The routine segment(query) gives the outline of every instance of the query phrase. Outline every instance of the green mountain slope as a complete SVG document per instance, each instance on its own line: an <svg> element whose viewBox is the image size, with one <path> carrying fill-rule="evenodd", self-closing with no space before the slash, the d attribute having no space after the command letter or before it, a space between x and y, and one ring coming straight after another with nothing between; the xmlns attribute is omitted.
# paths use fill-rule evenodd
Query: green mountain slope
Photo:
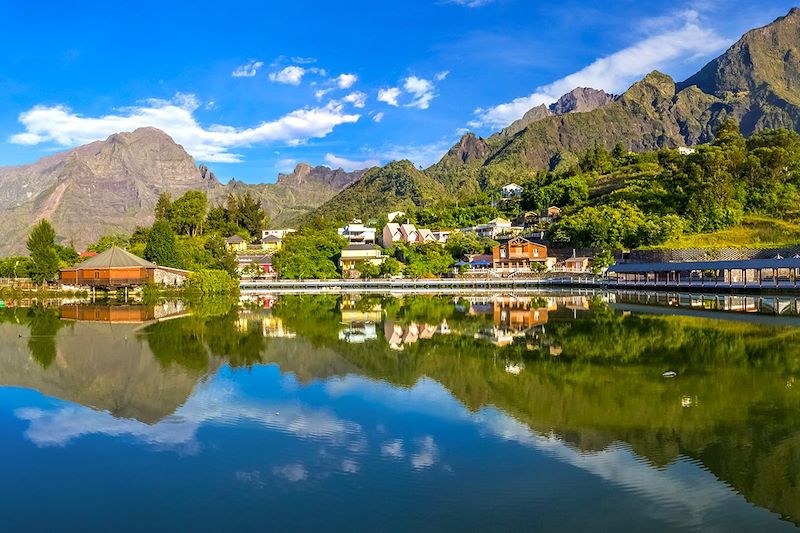
<svg viewBox="0 0 800 533"><path fill-rule="evenodd" d="M410 161L404 160L391 163L383 167L371 169L364 174L361 179L315 210L313 214L328 220L341 222L354 218L378 218L390 211L407 209L413 206L422 206L444 196L446 190L443 185L415 167Z"/></svg>
<svg viewBox="0 0 800 533"><path fill-rule="evenodd" d="M687 80L678 84L662 73L652 72L617 99L600 101L588 111L551 115L535 108L519 121L486 140L488 147L483 161L472 158L461 163L449 153L428 171L445 185L460 184L461 190L498 185L530 177L532 171L556 166L564 158L571 158L597 145L610 149L619 142L636 152L668 147L689 146L713 141L713 133L726 118L732 117L739 121L745 136L766 128L784 128L800 130L800 9L796 8L767 26L750 31L724 53ZM466 142L462 139L454 150Z"/></svg>

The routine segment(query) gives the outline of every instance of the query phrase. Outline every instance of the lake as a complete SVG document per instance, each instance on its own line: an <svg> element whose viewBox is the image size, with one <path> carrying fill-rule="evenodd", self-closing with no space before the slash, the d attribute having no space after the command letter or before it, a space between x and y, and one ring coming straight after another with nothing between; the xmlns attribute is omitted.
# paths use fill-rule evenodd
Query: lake
<svg viewBox="0 0 800 533"><path fill-rule="evenodd" d="M800 522L800 303L793 298L624 294L449 296L284 296L243 301L165 302L150 306L68 303L0 309L0 514L6 531L434 530L477 531L543 530L789 530Z"/></svg>

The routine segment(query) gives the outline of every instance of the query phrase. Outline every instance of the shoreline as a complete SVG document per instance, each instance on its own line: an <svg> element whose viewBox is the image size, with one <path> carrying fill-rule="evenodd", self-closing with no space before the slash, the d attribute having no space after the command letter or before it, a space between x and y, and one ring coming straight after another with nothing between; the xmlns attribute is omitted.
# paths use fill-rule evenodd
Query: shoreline
<svg viewBox="0 0 800 533"><path fill-rule="evenodd" d="M241 280L239 286L241 295L296 293L380 293L384 292L429 293L488 292L509 291L536 292L544 290L584 289L592 291L601 290L645 292L649 291L730 294L800 294L800 287L795 283L779 284L775 286L743 285L724 285L716 283L631 283L619 283L604 277L592 275L562 275L555 276L508 278L487 278L471 279L467 278L391 279L328 279L282 280L273 279L257 280Z"/></svg>

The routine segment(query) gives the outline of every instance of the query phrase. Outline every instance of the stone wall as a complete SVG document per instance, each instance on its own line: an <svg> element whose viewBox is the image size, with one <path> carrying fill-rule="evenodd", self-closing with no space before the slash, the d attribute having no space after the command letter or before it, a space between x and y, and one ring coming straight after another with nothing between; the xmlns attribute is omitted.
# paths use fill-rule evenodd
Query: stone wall
<svg viewBox="0 0 800 533"><path fill-rule="evenodd" d="M188 273L179 271L157 268L154 273L154 283L169 287L183 287L186 285Z"/></svg>

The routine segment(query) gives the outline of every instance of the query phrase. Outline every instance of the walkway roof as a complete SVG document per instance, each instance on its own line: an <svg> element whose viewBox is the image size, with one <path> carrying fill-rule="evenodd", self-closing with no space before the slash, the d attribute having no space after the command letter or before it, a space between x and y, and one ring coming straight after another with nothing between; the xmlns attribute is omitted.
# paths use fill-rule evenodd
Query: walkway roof
<svg viewBox="0 0 800 533"><path fill-rule="evenodd" d="M728 261L671 262L663 263L625 263L613 265L608 268L607 273L647 273L702 270L724 270L800 268L800 258L772 258L768 259L759 259Z"/></svg>

